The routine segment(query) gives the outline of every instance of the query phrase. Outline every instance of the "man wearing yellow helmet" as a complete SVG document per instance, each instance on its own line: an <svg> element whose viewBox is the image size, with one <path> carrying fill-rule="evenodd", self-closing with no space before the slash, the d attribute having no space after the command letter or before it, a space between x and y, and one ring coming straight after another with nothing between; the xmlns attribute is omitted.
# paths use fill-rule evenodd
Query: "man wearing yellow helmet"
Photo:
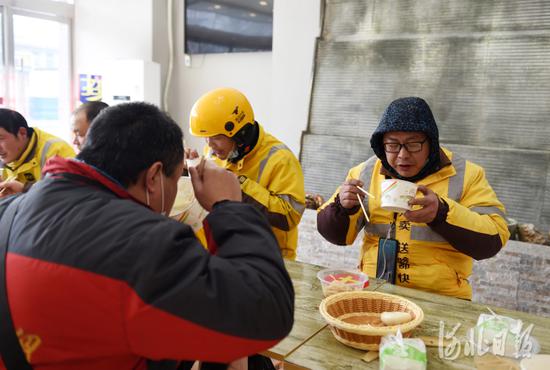
<svg viewBox="0 0 550 370"><path fill-rule="evenodd" d="M299 162L292 152L280 141L265 131L262 126L255 121L252 108L246 97L240 91L230 88L219 88L206 93L193 106L190 116L190 133L195 136L204 137L207 143L205 151L218 165L227 169L238 175L243 195L243 201L254 205L260 209L267 217L281 249L284 258L295 259L297 244L297 227L305 207L304 183L302 170Z"/></svg>

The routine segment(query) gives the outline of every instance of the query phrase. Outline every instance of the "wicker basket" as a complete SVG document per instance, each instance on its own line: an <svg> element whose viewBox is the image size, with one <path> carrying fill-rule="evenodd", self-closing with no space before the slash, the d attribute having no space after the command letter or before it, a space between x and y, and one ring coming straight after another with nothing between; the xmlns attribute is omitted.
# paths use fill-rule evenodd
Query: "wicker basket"
<svg viewBox="0 0 550 370"><path fill-rule="evenodd" d="M423 321L424 313L418 305L404 298L394 295L376 292L363 291L345 292L335 294L324 299L321 303L319 309L321 314L328 324L333 334L337 340L346 345L363 350L378 350L381 338L388 334L395 334L399 328L404 338L411 336L412 330ZM380 320L381 312L409 312L413 319L409 322L402 324L390 326L385 326Z"/></svg>

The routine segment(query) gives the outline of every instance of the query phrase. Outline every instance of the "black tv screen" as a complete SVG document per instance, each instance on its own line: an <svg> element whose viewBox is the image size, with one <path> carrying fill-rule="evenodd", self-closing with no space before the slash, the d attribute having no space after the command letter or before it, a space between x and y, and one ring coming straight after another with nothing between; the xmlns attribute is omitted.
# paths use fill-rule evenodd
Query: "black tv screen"
<svg viewBox="0 0 550 370"><path fill-rule="evenodd" d="M238 52L272 51L273 9L273 0L185 0L185 54L225 53Z"/></svg>

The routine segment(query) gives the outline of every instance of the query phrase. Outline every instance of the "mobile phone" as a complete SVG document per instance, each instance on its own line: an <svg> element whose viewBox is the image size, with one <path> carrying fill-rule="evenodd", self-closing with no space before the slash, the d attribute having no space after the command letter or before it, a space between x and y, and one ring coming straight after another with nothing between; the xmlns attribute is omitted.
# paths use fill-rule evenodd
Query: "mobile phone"
<svg viewBox="0 0 550 370"><path fill-rule="evenodd" d="M378 254L377 263L376 278L385 280L391 284L395 284L396 274L396 264L398 247L399 243L396 239L392 239L380 238L378 244Z"/></svg>

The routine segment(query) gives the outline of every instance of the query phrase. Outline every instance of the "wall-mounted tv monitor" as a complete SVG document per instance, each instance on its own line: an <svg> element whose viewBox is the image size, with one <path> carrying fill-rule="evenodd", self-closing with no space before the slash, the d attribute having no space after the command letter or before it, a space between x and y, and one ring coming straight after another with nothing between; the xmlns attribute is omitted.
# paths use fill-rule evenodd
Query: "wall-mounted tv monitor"
<svg viewBox="0 0 550 370"><path fill-rule="evenodd" d="M272 51L273 15L273 0L184 0L185 6L184 22L185 42L185 54L225 53L238 52Z"/></svg>

